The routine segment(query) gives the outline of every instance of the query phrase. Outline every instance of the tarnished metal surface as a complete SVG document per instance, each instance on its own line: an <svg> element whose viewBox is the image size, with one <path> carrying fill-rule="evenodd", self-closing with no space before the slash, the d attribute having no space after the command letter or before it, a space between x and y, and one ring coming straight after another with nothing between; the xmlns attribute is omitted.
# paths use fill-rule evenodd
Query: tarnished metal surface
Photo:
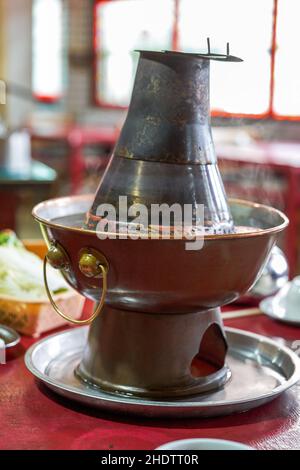
<svg viewBox="0 0 300 470"><path fill-rule="evenodd" d="M204 207L204 226L225 233L233 230L233 224L224 189L218 169L211 131L209 97L209 78L210 56L168 52L141 51L131 100L127 116L112 156L112 160L101 181L86 221L88 228L95 229L100 218L96 211L100 204L107 203L112 204L118 212L118 196L127 196L129 205L140 203L150 208L151 204L190 204L193 209L193 223L201 224L196 215L196 209L202 203Z"/></svg>
<svg viewBox="0 0 300 470"><path fill-rule="evenodd" d="M167 204L171 207L174 203L187 204L192 204L196 207L198 202L205 201L204 210L204 225L218 227L223 223L225 227L231 226L232 221L218 167L214 165L186 165L162 163L138 160L134 161L126 158L113 158L102 181L98 195L89 212L87 221L90 228L94 228L100 217L94 217L97 212L98 204L109 203L118 209L119 195L127 196L128 207L134 204L145 204L148 209L153 204ZM219 190L213 197L211 192L215 182L219 182Z"/></svg>
<svg viewBox="0 0 300 470"><path fill-rule="evenodd" d="M214 152L210 127L209 88L209 61L191 56L142 52L138 67L131 101L127 117L114 152L115 157L122 157L155 162L185 164L208 163L215 163L216 159Z"/></svg>
<svg viewBox="0 0 300 470"><path fill-rule="evenodd" d="M53 390L63 396L92 407L114 412L139 415L143 417L171 417L176 418L220 416L249 410L272 400L297 382L300 377L300 360L297 355L287 348L263 336L231 328L225 328L229 344L229 351L227 359L228 365L232 371L232 378L222 390L206 395L197 395L192 397L170 400L159 400L128 397L117 394L102 392L98 389L85 385L76 378L73 371L80 361L87 338L88 329L83 327L56 334L46 338L32 346L26 354L26 365L33 374Z"/></svg>

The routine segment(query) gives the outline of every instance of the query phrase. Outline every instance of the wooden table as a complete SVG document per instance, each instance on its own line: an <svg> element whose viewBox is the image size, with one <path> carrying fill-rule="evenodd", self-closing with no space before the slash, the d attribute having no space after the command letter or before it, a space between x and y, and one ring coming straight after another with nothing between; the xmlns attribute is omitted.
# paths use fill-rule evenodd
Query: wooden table
<svg viewBox="0 0 300 470"><path fill-rule="evenodd" d="M297 385L272 402L245 413L213 419L139 419L126 416L110 414L80 405L58 396L39 383L27 370L24 364L24 352L35 340L23 337L20 346L11 352L6 365L0 366L0 423L0 449L66 449L125 450L136 449L151 450L162 444L172 440L198 437L231 439L248 444L258 449L300 449L300 384ZM232 327L248 330L275 338L283 338L289 341L300 339L300 329L273 322L263 315L247 317L227 321L226 324Z"/></svg>

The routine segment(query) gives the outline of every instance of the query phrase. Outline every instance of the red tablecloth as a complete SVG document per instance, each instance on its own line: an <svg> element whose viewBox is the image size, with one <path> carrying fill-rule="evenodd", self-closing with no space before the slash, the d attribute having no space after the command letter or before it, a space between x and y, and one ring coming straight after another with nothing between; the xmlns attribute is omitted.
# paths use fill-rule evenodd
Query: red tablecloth
<svg viewBox="0 0 300 470"><path fill-rule="evenodd" d="M24 337L20 345L11 352L6 365L0 365L0 449L112 449L121 450L138 449L149 450L169 441L178 439L199 437L231 439L249 444L259 449L281 449L300 448L300 385L296 386L272 402L256 409L245 413L226 417L210 419L158 420L140 419L111 415L82 406L57 396L35 380L24 365L24 353L34 340ZM262 315L227 321L226 325L248 330L273 337L289 340L300 339L300 329L275 323Z"/></svg>

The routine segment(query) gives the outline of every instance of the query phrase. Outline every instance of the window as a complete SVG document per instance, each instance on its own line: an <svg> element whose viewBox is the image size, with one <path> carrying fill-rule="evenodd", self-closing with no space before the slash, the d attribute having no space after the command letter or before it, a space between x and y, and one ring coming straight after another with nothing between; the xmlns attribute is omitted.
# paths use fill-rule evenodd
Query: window
<svg viewBox="0 0 300 470"><path fill-rule="evenodd" d="M282 119L300 118L300 61L297 49L300 37L298 22L300 15L300 0L118 0L97 0L95 8L95 48L96 62L95 91L97 104L104 106L126 107L129 102L138 56L133 49L171 49L189 52L206 50L206 38L210 36L211 50L220 53L225 53L226 43L230 42L230 53L243 58L244 63L229 63L211 62L211 105L214 115L230 117L272 117Z"/></svg>
<svg viewBox="0 0 300 470"><path fill-rule="evenodd" d="M190 52L196 52L204 46L207 37L211 36L211 48L218 53L225 53L227 41L231 44L232 54L244 59L244 63L229 63L211 62L211 107L219 112L251 114L261 114L267 111L269 103L270 65L270 56L269 52L271 45L273 0L263 0L264 7L261 0L242 1L238 0L180 0L179 5L178 28L178 49Z"/></svg>
<svg viewBox="0 0 300 470"><path fill-rule="evenodd" d="M42 101L50 102L55 101L61 98L63 94L63 5L61 0L33 0L33 31L32 36L33 52L32 75L32 83L33 93L36 98Z"/></svg>
<svg viewBox="0 0 300 470"><path fill-rule="evenodd" d="M114 105L127 106L130 96L138 58L138 54L133 51L137 49L170 49L172 45L172 37L174 10L174 0L123 0L117 1L99 2L96 8L96 35L95 39L97 56L96 67L96 95L99 102Z"/></svg>

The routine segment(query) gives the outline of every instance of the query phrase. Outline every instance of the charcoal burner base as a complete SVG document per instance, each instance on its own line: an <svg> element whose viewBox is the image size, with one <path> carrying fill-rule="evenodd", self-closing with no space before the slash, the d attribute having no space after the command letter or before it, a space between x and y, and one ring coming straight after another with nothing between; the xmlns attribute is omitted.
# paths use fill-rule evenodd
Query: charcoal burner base
<svg viewBox="0 0 300 470"><path fill-rule="evenodd" d="M91 326L88 339L81 362L75 372L78 378L88 384L109 392L118 392L122 394L144 397L162 398L188 396L212 391L221 387L227 382L231 374L225 363L227 344L219 309L210 309L196 313L180 314L154 314L121 310L106 307L102 313Z"/></svg>

